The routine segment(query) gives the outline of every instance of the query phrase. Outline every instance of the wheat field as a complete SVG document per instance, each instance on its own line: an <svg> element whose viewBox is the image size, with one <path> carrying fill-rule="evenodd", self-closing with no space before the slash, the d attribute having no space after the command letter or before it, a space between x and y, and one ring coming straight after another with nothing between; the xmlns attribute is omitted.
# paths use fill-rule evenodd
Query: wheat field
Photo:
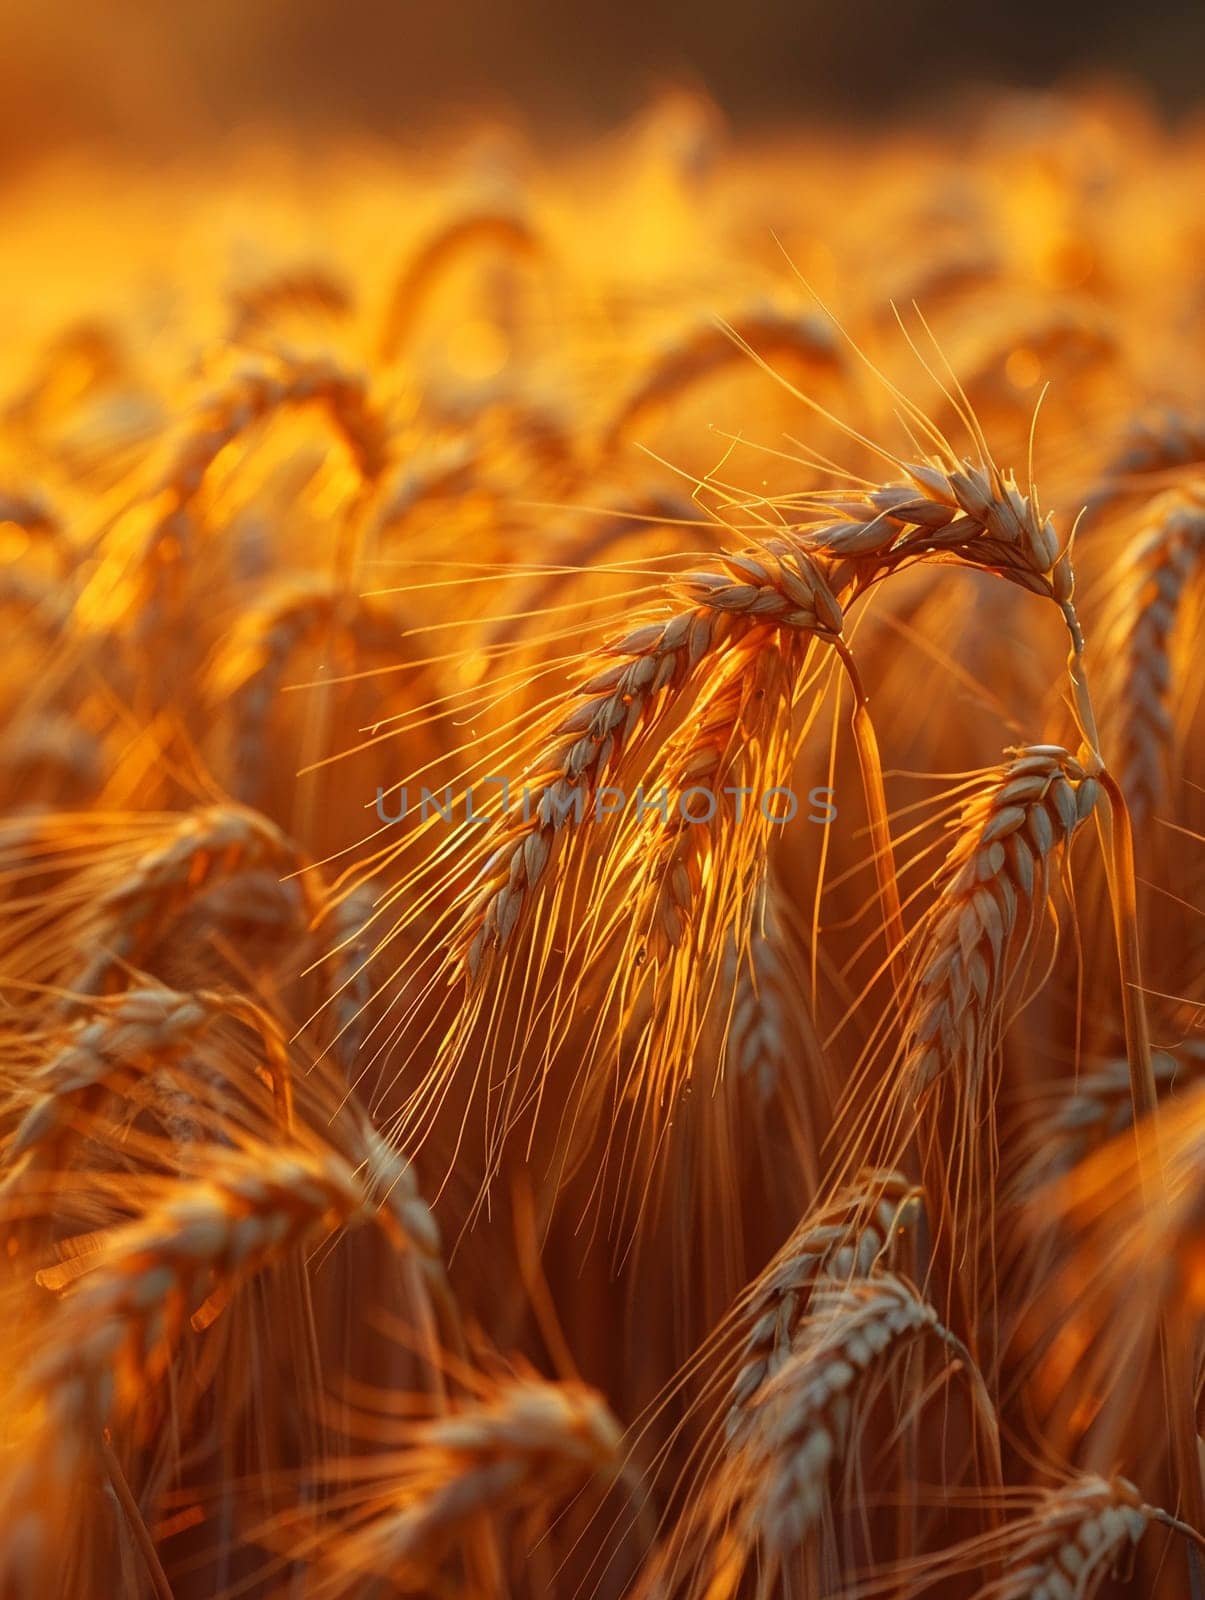
<svg viewBox="0 0 1205 1600"><path fill-rule="evenodd" d="M1205 125L1170 132L1139 100L1098 92L983 102L957 126L734 138L704 97L670 91L613 136L550 152L492 125L410 160L344 143L304 166L263 141L234 169L111 172L81 156L48 167L10 197L0 389L0 596L6 623L0 819L0 1597L538 1600L1051 1600L1204 1594L1205 1496L1199 1405L1205 1350L1205 278Z"/></svg>

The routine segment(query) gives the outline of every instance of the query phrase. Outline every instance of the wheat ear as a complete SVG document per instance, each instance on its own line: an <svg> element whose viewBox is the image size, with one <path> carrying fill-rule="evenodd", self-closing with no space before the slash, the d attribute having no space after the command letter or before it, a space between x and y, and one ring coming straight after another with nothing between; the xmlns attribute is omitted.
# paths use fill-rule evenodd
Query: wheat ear
<svg viewBox="0 0 1205 1600"><path fill-rule="evenodd" d="M206 991L179 993L170 989L142 988L94 1004L97 1014L76 1024L67 1042L44 1063L22 1089L21 1098L27 1105L5 1150L7 1161L14 1164L38 1151L48 1163L55 1165L65 1132L76 1122L89 1120L108 1093L119 1092L133 1078L170 1070L194 1050L206 1032L223 1017L244 1021L257 1031L263 1049L276 1104L286 1128L292 1120L292 1094L288 1059L283 1039L265 1013L247 999ZM6 1182L22 1169L12 1164Z"/></svg>
<svg viewBox="0 0 1205 1600"><path fill-rule="evenodd" d="M367 1462L374 1476L390 1475L384 1490L367 1492L353 1528L325 1542L332 1564L345 1573L387 1575L402 1582L430 1581L457 1541L465 1538L480 1519L524 1506L548 1505L564 1490L596 1474L613 1481L621 1473L621 1431L598 1393L578 1383L551 1384L530 1377L501 1382L493 1396L444 1416L419 1422L405 1430L404 1451Z"/></svg>
<svg viewBox="0 0 1205 1600"><path fill-rule="evenodd" d="M49 1398L60 1418L103 1422L117 1409L131 1407L166 1367L173 1338L214 1287L228 1290L308 1239L372 1215L363 1188L340 1158L329 1152L315 1154L294 1146L263 1147L238 1153L220 1146L191 1153L211 1176L184 1183L154 1211L109 1233L99 1264L69 1290L49 1328L47 1347L35 1356L27 1372L31 1385ZM39 1281L50 1288L66 1281L56 1268L39 1272Z"/></svg>
<svg viewBox="0 0 1205 1600"><path fill-rule="evenodd" d="M978 1591L975 1600L1090 1600L1102 1581L1118 1567L1125 1553L1136 1546L1146 1531L1152 1515L1133 1484L1122 1478L1106 1479L1087 1475L1053 1491L1020 1530L1008 1530L1019 1538L1015 1545L1010 1545L1006 1569L1002 1576Z"/></svg>
<svg viewBox="0 0 1205 1600"><path fill-rule="evenodd" d="M931 460L918 463L900 462L905 482L853 493L842 492L804 497L807 510L835 513L837 520L800 529L804 547L841 559L893 568L907 560L946 555L989 569L1035 593L1062 601L1069 597L1073 579L1069 558L1061 548L1051 517L1042 512L1035 493L1022 494L1013 476L994 466Z"/></svg>
<svg viewBox="0 0 1205 1600"><path fill-rule="evenodd" d="M679 337L654 358L648 371L622 400L605 428L603 449L613 452L649 415L662 409L696 384L734 366L746 367L750 349L765 363L785 356L800 360L814 368L840 370L843 356L829 324L812 314L786 311L764 303L736 313L729 322L710 320Z"/></svg>
<svg viewBox="0 0 1205 1600"><path fill-rule="evenodd" d="M229 338L234 343L245 343L267 332L281 317L291 314L312 318L318 315L333 318L346 316L352 309L353 297L349 285L320 265L287 269L238 287L231 296L231 318Z"/></svg>
<svg viewBox="0 0 1205 1600"><path fill-rule="evenodd" d="M1171 650L1176 622L1188 588L1205 566L1205 485L1160 497L1152 506L1145 533L1128 553L1118 577L1119 614L1111 642L1121 663L1115 710L1117 726L1112 771L1123 788L1134 824L1142 826L1166 795L1168 762L1173 728L1171 696L1174 675Z"/></svg>
<svg viewBox="0 0 1205 1600"><path fill-rule="evenodd" d="M761 551L720 558L728 571L690 573L675 582L672 593L690 605L665 621L651 622L615 642L604 653L612 659L577 688L575 707L557 722L549 742L532 765L530 777L544 788L531 820L510 827L482 870L476 894L464 912L454 951L475 978L488 952L502 949L515 934L547 875L559 835L572 815L581 819L608 773L621 771L623 759L637 732L648 732L677 701L705 659L711 664L751 630L769 624L785 630L830 637L841 631L843 614L820 566L782 541L772 541Z"/></svg>
<svg viewBox="0 0 1205 1600"><path fill-rule="evenodd" d="M1104 469L1099 482L1089 498L1087 510L1094 516L1139 486L1133 481L1171 470L1205 463L1205 415L1168 408L1133 420Z"/></svg>
<svg viewBox="0 0 1205 1600"><path fill-rule="evenodd" d="M123 965L140 960L195 898L221 881L256 870L274 868L283 876L297 872L303 866L295 847L273 823L256 812L236 806L214 806L176 818L171 838L136 860L127 879L103 893L90 915L95 916L102 953L93 957L74 985L80 994L100 994L117 982Z"/></svg>
<svg viewBox="0 0 1205 1600"><path fill-rule="evenodd" d="M822 1047L803 994L803 986L789 954L792 940L781 906L782 892L765 876L755 894L748 938L744 943L731 935L725 950L716 1007L723 1029L722 1051L725 1068L751 1087L758 1106L770 1107L788 1073L797 1068L801 1059L823 1058Z"/></svg>
<svg viewBox="0 0 1205 1600"><path fill-rule="evenodd" d="M398 653L402 629L395 619L365 600L351 597L324 580L288 583L246 613L215 659L211 682L215 698L229 704L233 730L233 791L242 802L255 805L264 783L266 730L290 657L299 649L317 644L332 648L344 640L363 657L374 655L392 660Z"/></svg>
<svg viewBox="0 0 1205 1600"><path fill-rule="evenodd" d="M1056 746L1022 746L996 774L992 784L964 810L947 864L945 882L919 948L905 1068L909 1092L917 1097L944 1076L966 1077L975 1088L995 1047L997 1029L1016 974L1032 951L1062 857L1074 835L1099 802L1100 786L1066 751Z"/></svg>
<svg viewBox="0 0 1205 1600"><path fill-rule="evenodd" d="M1033 1133L1034 1149L1020 1171L1018 1181L1021 1192L1032 1192L1054 1177L1066 1173L1107 1142L1125 1133L1134 1124L1130 1061L1123 1057L1107 1061L1071 1084L1059 1083L1056 1094L1045 1096L1035 1110ZM1189 1040L1172 1050L1152 1051L1152 1068L1161 1103L1173 1087L1194 1086L1205 1074L1205 1044Z"/></svg>
<svg viewBox="0 0 1205 1600"><path fill-rule="evenodd" d="M750 1422L750 1405L788 1359L801 1324L811 1313L814 1292L820 1284L839 1285L851 1279L867 1279L877 1267L889 1272L898 1265L905 1238L911 1236L924 1208L922 1191L897 1172L871 1172L807 1215L757 1280L740 1313L747 1331L725 1428L731 1440Z"/></svg>
<svg viewBox="0 0 1205 1600"><path fill-rule="evenodd" d="M532 224L514 207L478 204L452 216L421 244L396 279L389 298L380 337L378 357L383 364L391 363L405 347L424 297L454 262L486 247L518 259L538 259L544 250L543 240Z"/></svg>
<svg viewBox="0 0 1205 1600"><path fill-rule="evenodd" d="M344 442L363 483L374 486L388 466L388 430L371 404L362 378L325 360L272 362L235 376L224 390L202 402L175 444L168 462L142 508L151 525L143 537L140 561L146 577L145 614L139 620L139 631L145 636L174 619L179 609L185 556L190 544L190 513L218 456L248 431L281 410L313 404L323 407Z"/></svg>
<svg viewBox="0 0 1205 1600"><path fill-rule="evenodd" d="M222 451L259 422L285 408L313 404L322 406L343 438L356 465L365 478L377 479L387 464L384 424L369 405L364 379L327 360L282 360L236 374L225 389L201 402L176 445L155 493L164 516L178 515L197 497L208 471Z"/></svg>
<svg viewBox="0 0 1205 1600"><path fill-rule="evenodd" d="M811 1315L777 1372L762 1385L751 1405L747 1425L738 1432L730 1466L738 1488L734 1522L746 1551L760 1548L772 1572L800 1549L819 1523L828 1503L830 1475L844 1460L852 1440L857 1407L883 1379L891 1359L907 1345L926 1336L943 1343L974 1380L975 1370L963 1345L940 1323L936 1311L902 1280L884 1272L868 1280L816 1285L812 1293Z"/></svg>

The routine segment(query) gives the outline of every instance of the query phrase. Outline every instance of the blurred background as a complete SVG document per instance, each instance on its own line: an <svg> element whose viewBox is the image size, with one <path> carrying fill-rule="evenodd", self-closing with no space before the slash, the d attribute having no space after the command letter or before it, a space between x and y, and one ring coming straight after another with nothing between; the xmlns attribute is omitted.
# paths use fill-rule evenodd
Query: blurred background
<svg viewBox="0 0 1205 1600"><path fill-rule="evenodd" d="M75 147L119 147L136 159L158 162L248 131L308 139L338 133L408 140L457 126L484 111L517 121L537 134L553 129L589 133L626 117L665 82L704 85L737 128L810 120L873 121L969 97L989 85L1034 86L1104 75L1142 83L1169 116L1181 115L1201 99L1205 9L1199 0L1153 0L1140 10L1126 0L1024 0L967 7L956 0L746 0L735 6L722 0L626 0L620 4L567 5L561 0L464 0L448 7L402 0L3 0L3 92L0 96L0 177Z"/></svg>

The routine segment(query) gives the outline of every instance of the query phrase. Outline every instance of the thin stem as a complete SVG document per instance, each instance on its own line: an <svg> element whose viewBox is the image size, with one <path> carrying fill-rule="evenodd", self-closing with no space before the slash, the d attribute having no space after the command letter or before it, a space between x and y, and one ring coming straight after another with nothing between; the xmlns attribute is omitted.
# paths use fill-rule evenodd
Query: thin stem
<svg viewBox="0 0 1205 1600"><path fill-rule="evenodd" d="M1132 825L1122 791L1113 777L1103 767L1098 776L1110 802L1112 854L1110 881L1122 990L1123 1010L1140 1175L1146 1208L1150 1209L1166 1201L1166 1195L1159 1132L1158 1102L1141 974ZM1205 1528L1205 1497L1197 1432L1192 1353L1185 1343L1184 1333L1164 1305L1160 1312L1160 1336L1165 1402L1179 1489L1190 1522L1199 1529ZM1143 1123L1151 1143L1143 1139Z"/></svg>
<svg viewBox="0 0 1205 1600"><path fill-rule="evenodd" d="M173 1600L172 1590L147 1527L107 1434L102 1434L101 1441L102 1456L110 1483L125 1516L131 1533L145 1563L152 1586L159 1600Z"/></svg>
<svg viewBox="0 0 1205 1600"><path fill-rule="evenodd" d="M1087 679L1085 660L1085 640L1074 604L1068 600L1060 606L1073 644L1068 659L1068 673L1073 693L1073 706L1079 730L1091 752L1090 766L1094 777L1103 766L1097 721Z"/></svg>
<svg viewBox="0 0 1205 1600"><path fill-rule="evenodd" d="M1122 791L1114 778L1102 767L1097 776L1109 800L1111 827L1109 834L1112 855L1110 880L1122 989L1123 1015L1130 1068L1135 1123L1147 1116L1157 1137L1157 1089L1152 1064L1150 1038L1142 982L1132 824Z"/></svg>
<svg viewBox="0 0 1205 1600"><path fill-rule="evenodd" d="M1061 607L1073 643L1068 663L1077 723L1091 753L1090 769L1109 798L1109 817L1099 818L1117 947L1135 1134L1144 1204L1148 1210L1167 1200L1159 1134L1158 1100L1142 979L1132 821L1122 791L1105 767L1100 751L1099 734L1084 664L1085 641L1073 603L1069 599ZM1193 1525L1205 1529L1205 1495L1196 1420L1193 1356L1166 1307L1160 1311L1159 1332L1164 1399L1179 1490ZM1188 1559L1194 1595L1200 1587L1200 1561L1196 1546L1189 1546ZM1143 1139L1143 1123L1151 1141Z"/></svg>
<svg viewBox="0 0 1205 1600"><path fill-rule="evenodd" d="M906 983L905 934L878 743L861 677L848 646L839 637L833 643L849 678L854 693L854 706L851 724L856 746L869 823L875 871L893 977L898 992L902 995Z"/></svg>

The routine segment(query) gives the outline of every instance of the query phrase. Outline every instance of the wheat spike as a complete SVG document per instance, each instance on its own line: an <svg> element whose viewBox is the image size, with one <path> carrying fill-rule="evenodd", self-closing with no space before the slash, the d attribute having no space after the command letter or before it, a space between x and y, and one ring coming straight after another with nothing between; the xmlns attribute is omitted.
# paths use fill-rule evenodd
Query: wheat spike
<svg viewBox="0 0 1205 1600"><path fill-rule="evenodd" d="M542 238L531 221L512 205L480 203L453 215L421 243L398 276L391 291L377 351L381 362L390 364L403 350L426 295L456 260L488 247L516 259L539 259L544 247Z"/></svg>
<svg viewBox="0 0 1205 1600"><path fill-rule="evenodd" d="M711 320L670 343L651 363L650 368L622 401L606 427L603 448L613 452L649 416L672 402L686 390L733 365L746 366L748 349L769 363L784 356L805 362L809 367L838 371L842 365L841 351L830 327L816 315L785 310L766 303L736 312L728 323Z"/></svg>
<svg viewBox="0 0 1205 1600"><path fill-rule="evenodd" d="M752 1085L758 1105L770 1106L783 1082L801 1058L820 1051L813 1022L807 1014L800 978L788 956L789 934L777 902L779 895L770 881L763 881L755 900L746 950L733 938L725 952L717 1005L724 1030L723 1055L725 1066L740 1080Z"/></svg>
<svg viewBox="0 0 1205 1600"><path fill-rule="evenodd" d="M995 776L990 786L964 810L946 867L944 884L919 946L905 1069L910 1092L917 1097L946 1074L965 1075L978 1083L995 1045L995 1033L1018 971L1033 949L1061 855L1099 801L1100 787L1066 751L1053 745L1020 747Z"/></svg>
<svg viewBox="0 0 1205 1600"><path fill-rule="evenodd" d="M291 1101L289 1066L282 1039L265 1014L247 999L211 992L179 993L170 989L141 988L94 1002L94 1015L77 1021L67 1039L21 1088L18 1103L28 1103L6 1148L6 1160L16 1164L36 1150L52 1165L56 1160L68 1128L77 1121L88 1122L109 1094L121 1092L132 1081L151 1074L171 1074L197 1047L209 1029L225 1017L246 1022L257 1031L278 1105L287 1115Z"/></svg>
<svg viewBox="0 0 1205 1600"><path fill-rule="evenodd" d="M977 1591L976 1600L1090 1600L1106 1577L1119 1566L1126 1551L1138 1544L1148 1527L1151 1514L1133 1484L1122 1478L1106 1479L1087 1475L1051 1492L1017 1536L1017 1543L1010 1547L1006 1575Z"/></svg>
<svg viewBox="0 0 1205 1600"><path fill-rule="evenodd" d="M292 580L264 597L262 604L248 611L224 644L212 668L212 693L219 704L228 705L234 730L233 791L245 804L255 804L266 781L264 751L268 745L267 730L273 707L279 703L282 681L293 653L308 646L325 646L330 652L327 668L335 664L340 646L350 646L359 662L372 656L393 662L399 651L400 626L385 610L364 600L350 597L325 580Z"/></svg>
<svg viewBox="0 0 1205 1600"><path fill-rule="evenodd" d="M726 1424L730 1440L750 1423L750 1407L790 1356L799 1327L810 1314L817 1287L870 1277L877 1268L890 1272L899 1262L902 1236L912 1233L924 1205L921 1191L896 1172L870 1173L804 1218L758 1280L742 1309L741 1320L747 1331Z"/></svg>
<svg viewBox="0 0 1205 1600"><path fill-rule="evenodd" d="M840 520L802 527L800 537L804 548L871 569L895 570L908 561L946 556L989 569L1034 593L1054 599L1060 606L1070 603L1075 583L1068 550L1062 550L1051 517L1042 513L1034 493L1022 494L1013 476L992 465L964 460L956 464L936 458L919 463L900 462L906 482L854 493L808 496L804 502L806 509L836 513Z"/></svg>
<svg viewBox="0 0 1205 1600"><path fill-rule="evenodd" d="M592 802L606 775L621 773L623 759L637 732L648 732L684 690L705 658L711 665L751 630L764 625L821 636L840 634L842 611L819 566L783 541L769 541L763 551L722 558L728 571L690 573L675 583L673 592L692 606L663 622L651 622L617 640L605 653L613 660L576 688L576 707L561 718L529 775L544 788L530 822L508 830L511 837L499 845L483 867L481 884L466 913L455 945L475 977L488 951L502 949L515 933L546 876L562 829Z"/></svg>
<svg viewBox="0 0 1205 1600"><path fill-rule="evenodd" d="M50 1396L61 1417L107 1419L114 1405L130 1406L165 1366L175 1335L213 1287L229 1288L316 1235L370 1215L364 1191L344 1162L330 1152L316 1154L288 1145L236 1152L220 1146L192 1151L191 1163L209 1176L183 1183L147 1215L113 1230L95 1267L68 1292L49 1330L48 1346L34 1358L27 1374L31 1385ZM61 1279L55 1268L39 1273L39 1281L53 1288Z"/></svg>
<svg viewBox="0 0 1205 1600"><path fill-rule="evenodd" d="M1088 509L1094 516L1136 488L1132 480L1205 462L1205 416L1173 406L1134 419L1105 467L1100 482L1089 498Z"/></svg>
<svg viewBox="0 0 1205 1600"><path fill-rule="evenodd" d="M1033 1132L1034 1150L1018 1177L1022 1191L1029 1191L1068 1171L1102 1145L1126 1132L1133 1124L1130 1065L1126 1057L1107 1061L1071 1083L1060 1084L1035 1107ZM1162 1099L1174 1088L1194 1086L1205 1073L1205 1047L1196 1041L1188 1041L1172 1050L1155 1050L1152 1059L1153 1074Z"/></svg>
<svg viewBox="0 0 1205 1600"><path fill-rule="evenodd" d="M747 1423L738 1431L732 1465L737 1481L743 1484L736 1521L747 1549L761 1546L768 1560L779 1565L794 1553L816 1527L828 1501L830 1475L840 1465L849 1446L856 1408L868 1386L880 1380L892 1357L909 1342L928 1335L944 1343L959 1360L967 1360L964 1349L940 1322L935 1311L901 1279L883 1272L870 1279L836 1284L818 1283L812 1291L811 1315L776 1372L761 1385L749 1408Z"/></svg>
<svg viewBox="0 0 1205 1600"><path fill-rule="evenodd" d="M274 868L282 877L297 871L302 864L295 847L271 821L249 809L218 805L181 816L167 842L151 850L135 863L128 880L104 892L92 913L98 926L103 950L90 961L74 986L79 994L101 994L117 980L123 964L139 960L198 895L226 879L264 868Z"/></svg>
<svg viewBox="0 0 1205 1600"><path fill-rule="evenodd" d="M1140 825L1166 799L1168 766L1173 728L1173 635L1185 595L1205 560L1205 486L1160 497L1151 508L1145 531L1126 558L1118 577L1119 615L1112 638L1121 663L1115 710L1117 728L1114 770L1125 791L1135 823Z"/></svg>
<svg viewBox="0 0 1205 1600"><path fill-rule="evenodd" d="M366 1497L352 1530L326 1543L333 1564L345 1573L388 1575L404 1583L427 1580L480 1517L554 1501L565 1490L596 1474L610 1480L621 1472L621 1432L600 1395L577 1382L549 1383L521 1376L500 1382L494 1393L476 1404L464 1404L447 1416L417 1423L405 1433L406 1450L375 1465L380 1475L392 1467L392 1477L382 1492Z"/></svg>

